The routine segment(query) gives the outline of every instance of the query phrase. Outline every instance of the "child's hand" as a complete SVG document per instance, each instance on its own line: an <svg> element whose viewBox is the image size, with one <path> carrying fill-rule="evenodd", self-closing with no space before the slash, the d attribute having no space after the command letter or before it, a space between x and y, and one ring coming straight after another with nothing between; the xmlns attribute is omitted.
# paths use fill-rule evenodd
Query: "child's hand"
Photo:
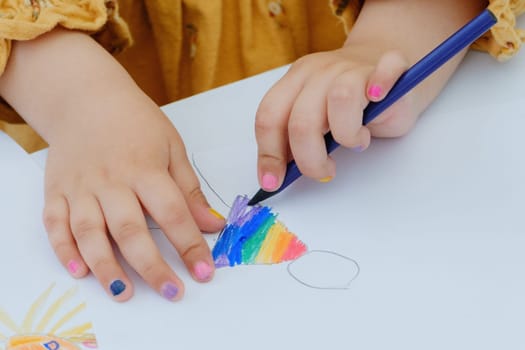
<svg viewBox="0 0 525 350"><path fill-rule="evenodd" d="M271 191L277 189L284 175L286 163L293 157L302 173L306 176L322 181L327 181L335 176L335 163L327 154L323 136L330 130L337 143L360 152L369 146L371 136L395 137L406 133L414 123L416 114L409 94L386 112L366 126L362 125L362 111L370 101L379 101L385 96L399 77L408 67L407 59L399 52L389 51L377 57L363 54L363 47L348 46L338 50L307 55L294 63L286 74L269 91L261 102L256 117L256 135L259 148L259 178L263 189Z"/></svg>
<svg viewBox="0 0 525 350"><path fill-rule="evenodd" d="M433 1L429 0L366 0L343 48L334 51L311 54L296 61L282 79L273 86L262 100L256 115L256 135L258 146L258 176L261 187L270 192L278 189L283 181L287 162L293 157L303 175L322 181L328 181L336 175L335 163L327 154L323 136L330 130L337 143L360 152L369 146L371 136L384 137L396 137L404 134L410 130L421 113L437 96L457 67L467 50L460 53L366 126L362 125L362 111L370 101L379 101L384 98L401 74L437 45L479 13L486 5L484 1L459 2L454 0Z"/></svg>
<svg viewBox="0 0 525 350"><path fill-rule="evenodd" d="M169 300L179 300L184 294L183 283L163 259L146 225L143 210L150 214L159 225L194 278L205 283L213 277L214 266L208 245L201 235L201 231L216 232L224 225L224 220L208 206L199 186L199 182L188 161L182 141L175 129L163 113L135 84L119 64L87 35L58 29L33 41L15 43L9 65L0 80L0 92L35 128L50 145L46 168L44 220L51 244L62 264L75 277L84 276L91 270L109 295L120 301L129 299L133 293L131 281L118 261L113 246L114 242L127 263L155 290Z"/></svg>
<svg viewBox="0 0 525 350"><path fill-rule="evenodd" d="M76 277L84 276L90 269L106 290L119 300L125 300L132 295L132 283L116 259L112 246L113 240L127 262L151 287L169 299L181 299L184 290L183 283L164 261L146 225L143 209L152 216L172 243L193 277L199 281L211 280L214 269L209 249L199 230L214 232L220 229L224 222L213 216L200 189L198 181L188 161L182 141L170 122L156 106L143 97L133 95L121 101L87 101L88 105L78 105L78 113L83 116L82 120L75 119L58 126L61 130L50 145L46 169L44 220L51 244L63 265Z"/></svg>

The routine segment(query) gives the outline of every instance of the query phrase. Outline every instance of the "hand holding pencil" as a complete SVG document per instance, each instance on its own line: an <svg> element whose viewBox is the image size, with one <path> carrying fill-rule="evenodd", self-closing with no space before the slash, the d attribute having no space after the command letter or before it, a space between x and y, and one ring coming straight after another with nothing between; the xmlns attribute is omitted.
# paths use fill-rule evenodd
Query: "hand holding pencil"
<svg viewBox="0 0 525 350"><path fill-rule="evenodd" d="M269 92L262 101L257 117L256 132L259 145L259 177L262 188L250 201L251 206L280 192L303 174L317 179L322 182L329 181L335 174L335 163L327 155L340 145L361 150L367 147L370 141L370 131L377 136L393 137L401 135L411 128L418 116L438 93L459 63L467 47L496 23L496 18L488 9L480 13L407 70L404 66L403 54L391 49L377 59L377 65L367 64L360 66L350 59L346 50L312 55L309 62L301 62L295 65ZM404 96L443 65L441 72L427 83L427 95L408 101ZM294 103L287 105L279 96L285 90L296 94ZM284 169L283 164L287 139L294 158ZM317 65L321 74L301 75L301 71L308 70L308 65ZM401 98L401 103L384 113L391 106ZM360 57L359 52L350 50L354 57ZM376 125L367 127L378 116ZM268 106L269 100L278 106ZM271 124L282 127L272 129ZM356 39L350 36L347 43ZM407 37L400 42L413 40ZM285 175L276 175L285 170ZM267 116L270 111L275 116Z"/></svg>

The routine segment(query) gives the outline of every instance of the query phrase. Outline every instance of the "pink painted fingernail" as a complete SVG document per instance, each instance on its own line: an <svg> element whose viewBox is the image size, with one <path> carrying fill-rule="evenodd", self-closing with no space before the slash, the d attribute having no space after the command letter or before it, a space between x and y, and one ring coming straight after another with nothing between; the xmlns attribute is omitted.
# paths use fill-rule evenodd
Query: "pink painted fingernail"
<svg viewBox="0 0 525 350"><path fill-rule="evenodd" d="M211 278L213 270L212 269L208 263L204 262L200 262L196 263L194 267L194 273L196 277L199 281L207 281Z"/></svg>
<svg viewBox="0 0 525 350"><path fill-rule="evenodd" d="M382 89L380 86L376 85L371 85L368 91L368 93L369 97L376 98L380 98L382 94Z"/></svg>
<svg viewBox="0 0 525 350"><path fill-rule="evenodd" d="M80 267L80 264L75 260L70 260L67 264L67 268L69 272L73 275L75 275L78 271Z"/></svg>
<svg viewBox="0 0 525 350"><path fill-rule="evenodd" d="M264 190L272 191L277 189L278 181L276 176L272 174L268 173L267 173L262 176L262 186Z"/></svg>
<svg viewBox="0 0 525 350"><path fill-rule="evenodd" d="M263 190L272 191L276 190L277 188L277 176L274 175L269 173L265 173L262 178L262 182Z"/></svg>

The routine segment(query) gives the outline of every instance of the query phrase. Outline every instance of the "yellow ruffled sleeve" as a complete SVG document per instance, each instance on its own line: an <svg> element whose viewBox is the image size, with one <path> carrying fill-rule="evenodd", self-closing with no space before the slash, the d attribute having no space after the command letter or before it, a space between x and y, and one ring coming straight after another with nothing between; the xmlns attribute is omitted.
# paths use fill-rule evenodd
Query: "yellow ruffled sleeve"
<svg viewBox="0 0 525 350"><path fill-rule="evenodd" d="M500 61L505 61L512 57L520 48L525 41L525 30L516 27L516 18L525 11L525 0L490 0L489 8L495 15L498 19L497 24L488 32L473 44L472 48L478 50L485 51Z"/></svg>
<svg viewBox="0 0 525 350"><path fill-rule="evenodd" d="M127 26L118 14L118 5L116 0L1 0L0 5L0 75L4 70L10 53L12 41L31 40L59 26L69 29L84 31L91 34L110 52L117 52L130 45L131 39Z"/></svg>
<svg viewBox="0 0 525 350"><path fill-rule="evenodd" d="M494 13L498 20L496 25L473 44L471 48L473 49L487 52L501 62L509 59L518 52L520 48L525 41L525 30L516 27L516 18L525 11L525 0L490 0L488 8ZM347 33L350 31L358 15L364 1L353 0L331 0L331 4L332 10L336 16L340 17Z"/></svg>

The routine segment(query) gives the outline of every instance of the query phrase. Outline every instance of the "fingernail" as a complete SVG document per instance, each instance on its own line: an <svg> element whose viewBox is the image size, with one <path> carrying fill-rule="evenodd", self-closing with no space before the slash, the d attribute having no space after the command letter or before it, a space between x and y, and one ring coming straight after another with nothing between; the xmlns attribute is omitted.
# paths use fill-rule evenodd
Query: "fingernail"
<svg viewBox="0 0 525 350"><path fill-rule="evenodd" d="M361 152L365 149L364 148L361 144L360 146L357 146L352 148L351 147L352 151L357 152Z"/></svg>
<svg viewBox="0 0 525 350"><path fill-rule="evenodd" d="M267 190L272 191L277 189L278 181L276 176L272 174L268 173L267 173L263 175L262 180L262 186L264 190Z"/></svg>
<svg viewBox="0 0 525 350"><path fill-rule="evenodd" d="M194 269L194 273L196 277L199 281L206 281L210 279L212 275L212 271L213 271L209 264L205 262L199 262L195 264Z"/></svg>
<svg viewBox="0 0 525 350"><path fill-rule="evenodd" d="M223 220L225 220L224 216L222 216L219 212L214 209L210 207L209 209L208 207L209 212L217 218Z"/></svg>
<svg viewBox="0 0 525 350"><path fill-rule="evenodd" d="M124 282L120 280L114 280L110 285L110 290L113 296L117 296L121 294L126 288L126 286Z"/></svg>
<svg viewBox="0 0 525 350"><path fill-rule="evenodd" d="M178 294L179 290L177 286L174 283L170 282L165 282L161 288L161 295L165 298L171 301L175 300Z"/></svg>
<svg viewBox="0 0 525 350"><path fill-rule="evenodd" d="M67 268L69 272L73 275L75 275L78 271L80 267L80 264L75 260L70 260L67 264Z"/></svg>
<svg viewBox="0 0 525 350"><path fill-rule="evenodd" d="M331 181L332 181L333 177L331 176L326 177L321 179L319 179L319 182L323 183L327 183Z"/></svg>
<svg viewBox="0 0 525 350"><path fill-rule="evenodd" d="M380 86L376 85L371 85L368 91L368 93L369 97L376 98L380 98L382 93L382 89Z"/></svg>

